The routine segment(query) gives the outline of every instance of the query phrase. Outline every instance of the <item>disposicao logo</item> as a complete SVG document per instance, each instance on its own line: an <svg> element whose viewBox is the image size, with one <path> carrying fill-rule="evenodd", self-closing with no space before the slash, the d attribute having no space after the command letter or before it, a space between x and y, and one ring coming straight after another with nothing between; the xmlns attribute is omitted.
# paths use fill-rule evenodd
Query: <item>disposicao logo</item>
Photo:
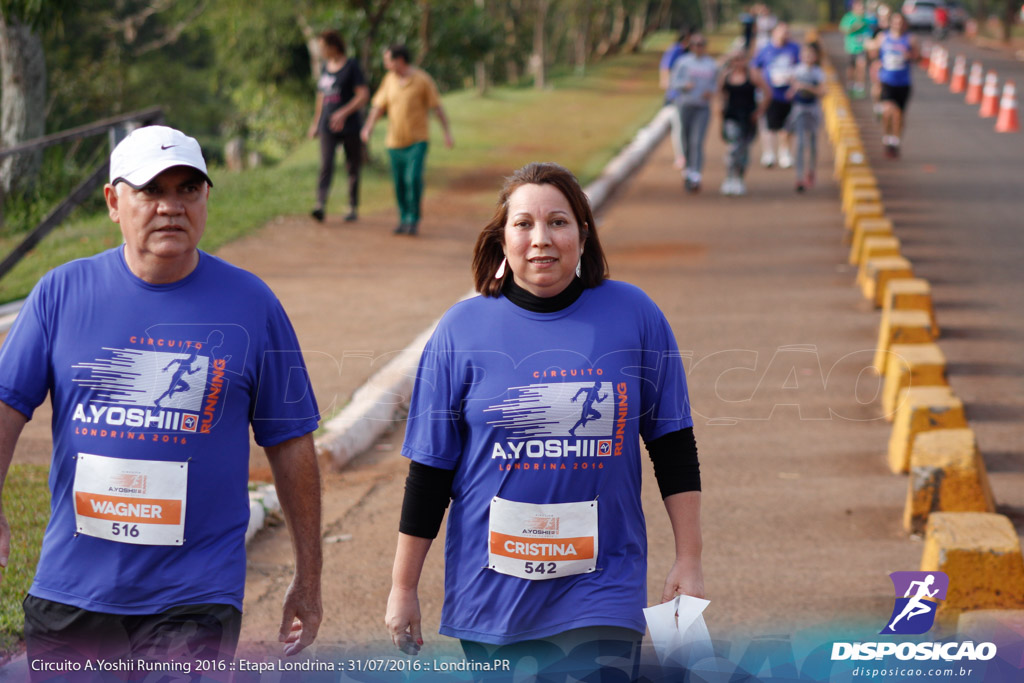
<svg viewBox="0 0 1024 683"><path fill-rule="evenodd" d="M889 574L894 587L896 599L892 614L880 634L916 635L925 633L933 627L938 601L946 598L949 585L948 576L942 572L900 571Z"/></svg>
<svg viewBox="0 0 1024 683"><path fill-rule="evenodd" d="M894 609L880 635L921 635L930 630L934 623L938 601L946 599L950 578L943 572L902 571L890 573L895 593ZM947 641L941 642L833 642L831 660L878 660L893 655L900 660L915 660L924 661L991 660L996 654L996 646L989 642L980 643Z"/></svg>

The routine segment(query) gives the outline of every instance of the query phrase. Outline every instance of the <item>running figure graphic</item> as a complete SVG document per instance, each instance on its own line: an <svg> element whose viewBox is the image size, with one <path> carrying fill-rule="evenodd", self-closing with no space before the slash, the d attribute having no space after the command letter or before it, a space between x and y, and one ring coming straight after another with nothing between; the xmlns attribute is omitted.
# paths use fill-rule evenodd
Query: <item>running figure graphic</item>
<svg viewBox="0 0 1024 683"><path fill-rule="evenodd" d="M154 401L154 405L159 408L161 402L165 397L170 398L176 393L184 391L189 391L192 387L182 378L186 374L194 374L199 371L202 367L193 367L193 363L197 360L198 356L197 350L193 349L188 357L184 359L177 359L171 360L161 371L166 373L171 366L177 363L178 367L174 372L168 389L158 398Z"/></svg>
<svg viewBox="0 0 1024 683"><path fill-rule="evenodd" d="M581 417L569 431L570 436L575 437L575 430L579 427L586 426L587 422L593 420L602 418L602 414L593 408L594 403L601 403L608 397L607 393L603 395L598 395L601 385L601 381L596 381L593 387L589 388L581 388L571 399L572 402L576 402L580 394L586 394L583 404Z"/></svg>
<svg viewBox="0 0 1024 683"><path fill-rule="evenodd" d="M888 627L890 631L895 631L895 626L905 615L908 621L913 617L931 612L934 607L928 605L923 602L923 598L930 598L935 596L939 591L938 587L933 591L929 591L929 587L935 582L935 575L930 574L922 581L917 581L911 582L903 598L907 598L911 596L911 592L914 592L916 587L916 592L901 612L892 622Z"/></svg>

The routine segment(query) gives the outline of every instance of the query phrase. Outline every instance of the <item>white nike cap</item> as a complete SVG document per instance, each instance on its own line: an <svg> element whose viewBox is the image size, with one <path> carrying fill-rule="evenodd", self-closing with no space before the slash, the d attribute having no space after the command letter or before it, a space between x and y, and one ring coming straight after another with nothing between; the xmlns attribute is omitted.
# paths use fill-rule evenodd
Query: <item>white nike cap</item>
<svg viewBox="0 0 1024 683"><path fill-rule="evenodd" d="M121 180L136 189L140 189L161 173L169 168L177 166L186 166L194 168L202 173L211 187L212 186L200 146L196 140L175 129L164 126L146 126L134 130L117 145L111 154L110 161L110 183L115 184Z"/></svg>

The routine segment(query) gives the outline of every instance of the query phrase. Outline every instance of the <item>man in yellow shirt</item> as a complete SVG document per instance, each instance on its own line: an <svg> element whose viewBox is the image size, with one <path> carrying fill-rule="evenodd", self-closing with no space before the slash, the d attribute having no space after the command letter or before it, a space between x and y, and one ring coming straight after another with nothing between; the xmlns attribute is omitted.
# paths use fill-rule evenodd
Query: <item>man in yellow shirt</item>
<svg viewBox="0 0 1024 683"><path fill-rule="evenodd" d="M388 117L388 126L386 139L401 222L393 231L397 234L416 235L419 225L423 187L423 173L429 138L429 113L432 109L440 120L448 149L454 145L448 121L442 106L437 88L429 74L411 65L408 49L403 45L396 44L389 47L384 54L384 65L388 71L371 101L371 109L360 136L367 142L378 119L385 113Z"/></svg>

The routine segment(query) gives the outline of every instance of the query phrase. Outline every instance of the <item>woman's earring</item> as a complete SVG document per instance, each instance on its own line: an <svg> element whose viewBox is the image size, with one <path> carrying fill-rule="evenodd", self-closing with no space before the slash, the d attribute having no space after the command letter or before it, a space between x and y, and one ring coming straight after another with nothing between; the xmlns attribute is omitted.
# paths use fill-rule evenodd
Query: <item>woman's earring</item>
<svg viewBox="0 0 1024 683"><path fill-rule="evenodd" d="M582 263L582 259L583 251L581 250L579 259L575 271L576 277L581 277Z"/></svg>
<svg viewBox="0 0 1024 683"><path fill-rule="evenodd" d="M507 262L507 258L503 258L503 259L497 270L495 274L495 279L500 279L504 277Z"/></svg>

